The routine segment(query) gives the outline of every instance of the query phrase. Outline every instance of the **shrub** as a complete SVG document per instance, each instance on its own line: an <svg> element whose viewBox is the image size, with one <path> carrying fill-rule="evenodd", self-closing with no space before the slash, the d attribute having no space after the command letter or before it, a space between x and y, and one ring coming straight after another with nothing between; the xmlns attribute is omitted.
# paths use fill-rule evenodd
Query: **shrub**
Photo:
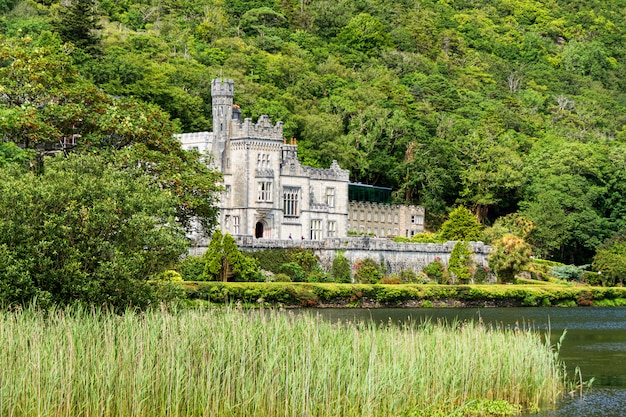
<svg viewBox="0 0 626 417"><path fill-rule="evenodd" d="M294 282L304 282L306 277L306 273L298 263L292 262L284 264L279 268L279 273L285 274L290 277L290 280Z"/></svg>
<svg viewBox="0 0 626 417"><path fill-rule="evenodd" d="M315 268L311 273L310 272L306 278L306 282L319 283L329 282L331 281L328 274L327 274L319 268Z"/></svg>
<svg viewBox="0 0 626 417"><path fill-rule="evenodd" d="M331 268L331 275L332 279L336 282L345 283L351 283L351 266L349 261L343 254L343 252L339 251L333 260Z"/></svg>
<svg viewBox="0 0 626 417"><path fill-rule="evenodd" d="M157 280L163 281L166 282L182 282L183 280L181 274L174 270L166 270L157 276Z"/></svg>
<svg viewBox="0 0 626 417"><path fill-rule="evenodd" d="M274 273L279 273L282 265L291 261L286 250L278 248L272 248L259 251L247 252L246 255L252 258L256 259L260 267L265 270L270 271Z"/></svg>
<svg viewBox="0 0 626 417"><path fill-rule="evenodd" d="M382 284L402 284L402 280L397 276L393 275L385 277L384 277L379 280L379 283Z"/></svg>
<svg viewBox="0 0 626 417"><path fill-rule="evenodd" d="M302 269L305 273L305 275L313 271L315 267L319 267L318 263L320 258L316 255L315 255L314 251L309 249L293 248L288 251L287 254L290 261L298 264Z"/></svg>
<svg viewBox="0 0 626 417"><path fill-rule="evenodd" d="M446 284L449 280L449 275L442 262L437 258L435 261L424 267L422 271L432 280L437 282L441 284Z"/></svg>
<svg viewBox="0 0 626 417"><path fill-rule="evenodd" d="M357 261L354 265L355 273L354 277L356 282L365 284L369 284L378 282L383 276L380 268L380 264L371 258L367 258Z"/></svg>
<svg viewBox="0 0 626 417"><path fill-rule="evenodd" d="M626 235L618 235L599 246L593 260L593 268L597 271L602 273L603 284L614 285L622 285L624 277L626 276Z"/></svg>
<svg viewBox="0 0 626 417"><path fill-rule="evenodd" d="M203 274L205 266L205 261L199 256L187 256L182 262L179 267L179 272L182 277L183 281L199 281L205 279Z"/></svg>
<svg viewBox="0 0 626 417"><path fill-rule="evenodd" d="M410 270L403 270L399 272L398 276L400 280L404 283L416 283L417 281L417 275L414 271Z"/></svg>
<svg viewBox="0 0 626 417"><path fill-rule="evenodd" d="M443 223L438 235L445 240L453 241L457 240L474 241L480 239L481 230L481 226L474 215L466 208L461 205L450 213L448 220Z"/></svg>
<svg viewBox="0 0 626 417"><path fill-rule="evenodd" d="M284 273L276 273L278 274L274 274L271 278L271 282L292 282L292 280L290 276Z"/></svg>
<svg viewBox="0 0 626 417"><path fill-rule="evenodd" d="M449 268L450 273L452 273L458 282L465 284L471 280L471 268L473 265L473 261L472 252L469 245L463 241L457 241L450 255Z"/></svg>
<svg viewBox="0 0 626 417"><path fill-rule="evenodd" d="M442 238L440 235L430 232L421 232L423 233L418 233L413 236L410 240L411 243L445 243L446 239Z"/></svg>
<svg viewBox="0 0 626 417"><path fill-rule="evenodd" d="M578 266L572 265L563 265L561 266L556 266L551 268L549 272L552 276L556 277L563 280L571 280L580 281L584 271L589 265Z"/></svg>
<svg viewBox="0 0 626 417"><path fill-rule="evenodd" d="M480 265L475 268L473 277L474 283L479 284L486 283L489 277L489 269L488 267L480 266Z"/></svg>
<svg viewBox="0 0 626 417"><path fill-rule="evenodd" d="M508 234L503 237L494 243L492 251L489 256L489 264L499 278L503 282L513 282L515 275L530 263L530 259L532 251L529 245L522 239L510 234Z"/></svg>
<svg viewBox="0 0 626 417"><path fill-rule="evenodd" d="M227 233L223 234L218 228L213 234L207 250L202 257L205 262L204 274L207 280L217 280L225 282L230 280L239 281L259 281L263 279L256 260L246 256L239 250L233 237Z"/></svg>

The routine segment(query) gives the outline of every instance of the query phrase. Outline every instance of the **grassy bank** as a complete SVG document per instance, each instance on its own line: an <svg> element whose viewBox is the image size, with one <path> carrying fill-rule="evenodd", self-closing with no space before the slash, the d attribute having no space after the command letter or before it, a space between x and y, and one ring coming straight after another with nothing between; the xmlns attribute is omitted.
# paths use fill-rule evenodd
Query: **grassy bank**
<svg viewBox="0 0 626 417"><path fill-rule="evenodd" d="M596 287L552 284L538 285L420 285L416 284L396 285L385 285L305 283L254 283L184 282L187 298L222 303L240 302L248 304L264 304L309 307L315 306L386 307L477 306L481 307L500 306L611 306L626 305L626 287Z"/></svg>
<svg viewBox="0 0 626 417"><path fill-rule="evenodd" d="M483 405L502 411L507 403L529 408L555 401L564 390L563 372L552 349L544 344L537 332L489 329L477 324L456 325L452 328L432 324L401 328L394 326L379 328L367 324L329 323L309 315L295 316L289 313L264 310L242 311L226 308L172 312L128 313L122 316L82 311L42 313L30 311L0 314L0 370L0 416L222 416L247 416L391 416L478 415Z"/></svg>

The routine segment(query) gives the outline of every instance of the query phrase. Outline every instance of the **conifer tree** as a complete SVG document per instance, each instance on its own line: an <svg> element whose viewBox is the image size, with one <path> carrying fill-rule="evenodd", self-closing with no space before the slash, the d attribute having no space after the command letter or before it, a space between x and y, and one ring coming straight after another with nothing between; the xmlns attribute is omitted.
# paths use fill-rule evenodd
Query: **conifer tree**
<svg viewBox="0 0 626 417"><path fill-rule="evenodd" d="M69 42L92 56L99 55L100 51L100 39L98 32L102 27L99 22L99 17L96 0L71 0L60 8L58 19L54 24L55 31L58 32L64 42Z"/></svg>

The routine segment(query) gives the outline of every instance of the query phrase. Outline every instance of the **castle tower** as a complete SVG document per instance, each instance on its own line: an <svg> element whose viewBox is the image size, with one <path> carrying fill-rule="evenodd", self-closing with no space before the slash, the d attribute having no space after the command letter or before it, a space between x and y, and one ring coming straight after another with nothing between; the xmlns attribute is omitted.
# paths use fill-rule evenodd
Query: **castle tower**
<svg viewBox="0 0 626 417"><path fill-rule="evenodd" d="M230 122L232 118L232 114L234 90L234 81L230 79L217 78L212 80L211 90L212 100L213 142L212 151L216 167L223 172L224 164L224 150L229 139L230 135Z"/></svg>

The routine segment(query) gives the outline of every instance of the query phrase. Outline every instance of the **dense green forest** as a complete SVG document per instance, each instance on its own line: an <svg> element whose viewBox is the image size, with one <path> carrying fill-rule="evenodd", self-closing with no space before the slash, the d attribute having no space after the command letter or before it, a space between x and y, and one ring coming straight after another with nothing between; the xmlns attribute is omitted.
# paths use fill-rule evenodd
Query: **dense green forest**
<svg viewBox="0 0 626 417"><path fill-rule="evenodd" d="M333 158L350 171L352 180L394 188L396 201L425 205L431 230L436 230L455 205L468 206L484 225L492 225L497 219L516 212L534 225L528 237L536 255L569 263L588 264L602 243L619 235L626 225L626 7L625 1L441 0L250 0L70 0L0 0L0 36L5 49L0 66L7 66L9 51L18 51L46 66L61 61L76 72L71 78L61 74L49 82L59 89L75 90L78 77L83 88L96 88L108 97L127 98L157 106L170 116L175 131L211 130L210 79L220 75L236 80L235 100L248 118L267 114L275 121L284 120L286 137L297 137L303 163L327 167ZM26 132L35 136L53 133L40 126L17 122L16 110L7 119L9 87L0 89L1 133L5 138ZM68 110L64 125L81 126L86 115Z"/></svg>

